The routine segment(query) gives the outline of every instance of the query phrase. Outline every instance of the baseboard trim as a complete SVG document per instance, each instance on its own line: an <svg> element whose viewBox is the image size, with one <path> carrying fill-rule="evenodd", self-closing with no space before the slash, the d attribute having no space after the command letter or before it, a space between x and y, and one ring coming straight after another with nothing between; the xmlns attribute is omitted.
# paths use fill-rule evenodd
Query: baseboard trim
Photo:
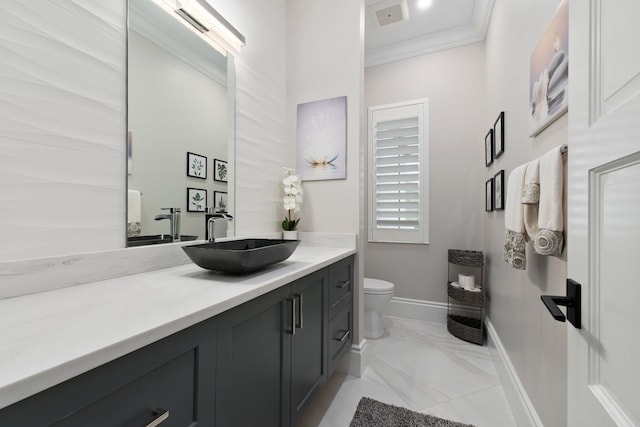
<svg viewBox="0 0 640 427"><path fill-rule="evenodd" d="M365 350L367 341L363 338L359 344L352 344L350 351L347 351L344 356L338 364L335 371L348 375L354 376L360 378L363 374L366 367Z"/></svg>
<svg viewBox="0 0 640 427"><path fill-rule="evenodd" d="M446 323L447 309L447 304L443 303L397 297L393 297L385 309L385 314L399 317L436 323Z"/></svg>
<svg viewBox="0 0 640 427"><path fill-rule="evenodd" d="M520 380L518 375L493 325L489 319L485 317L485 324L487 332L488 344L490 353L499 375L507 398L509 402L517 422L519 426L544 427L542 422L539 417Z"/></svg>

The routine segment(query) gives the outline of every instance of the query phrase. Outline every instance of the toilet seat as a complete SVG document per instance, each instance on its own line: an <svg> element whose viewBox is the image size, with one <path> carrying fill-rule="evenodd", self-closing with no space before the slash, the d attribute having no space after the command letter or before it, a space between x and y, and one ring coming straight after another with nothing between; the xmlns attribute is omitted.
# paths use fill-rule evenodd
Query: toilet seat
<svg viewBox="0 0 640 427"><path fill-rule="evenodd" d="M394 284L390 282L382 280L369 278L364 278L364 294L374 294L376 295L393 293L394 289Z"/></svg>

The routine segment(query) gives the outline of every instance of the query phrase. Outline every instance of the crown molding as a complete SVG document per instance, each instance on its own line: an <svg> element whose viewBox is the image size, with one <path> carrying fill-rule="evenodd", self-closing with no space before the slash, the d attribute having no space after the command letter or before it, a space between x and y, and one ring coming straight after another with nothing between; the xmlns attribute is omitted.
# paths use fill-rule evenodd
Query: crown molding
<svg viewBox="0 0 640 427"><path fill-rule="evenodd" d="M494 4L494 0L477 0L474 6L471 22L467 25L399 42L375 49L365 49L365 67L369 67L393 62L466 45L484 41L487 33Z"/></svg>

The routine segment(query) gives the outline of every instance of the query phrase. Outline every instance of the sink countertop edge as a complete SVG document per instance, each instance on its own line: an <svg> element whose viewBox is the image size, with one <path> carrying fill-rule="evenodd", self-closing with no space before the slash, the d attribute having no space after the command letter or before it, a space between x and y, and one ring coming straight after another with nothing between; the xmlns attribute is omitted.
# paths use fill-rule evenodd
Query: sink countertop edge
<svg viewBox="0 0 640 427"><path fill-rule="evenodd" d="M355 247L316 247L300 245L289 259L247 276L220 275L191 264L28 295L0 300L0 339L4 348L0 355L0 409L191 326L323 268L356 253Z"/></svg>

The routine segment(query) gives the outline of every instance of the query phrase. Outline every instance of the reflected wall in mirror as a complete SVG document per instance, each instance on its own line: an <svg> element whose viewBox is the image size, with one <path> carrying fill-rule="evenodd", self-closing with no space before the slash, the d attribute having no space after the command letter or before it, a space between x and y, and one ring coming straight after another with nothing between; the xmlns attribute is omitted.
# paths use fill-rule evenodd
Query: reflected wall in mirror
<svg viewBox="0 0 640 427"><path fill-rule="evenodd" d="M223 182L214 180L214 159L228 161L233 137L233 103L234 89L228 78L228 61L234 60L231 55L223 56L202 39L193 29L176 19L173 12L165 10L152 0L129 0L128 67L128 219L128 245L133 247L134 236L170 235L171 221L157 217L168 213L161 208L180 208L180 234L205 239L205 213L189 208L187 187L207 190L207 207L213 207L214 192L232 192L233 179ZM195 153L199 159L207 158L205 174L188 173L188 153ZM229 223L229 235L233 235L233 223ZM233 216L233 206L228 206L227 211ZM233 164L229 162L229 173L233 174Z"/></svg>

